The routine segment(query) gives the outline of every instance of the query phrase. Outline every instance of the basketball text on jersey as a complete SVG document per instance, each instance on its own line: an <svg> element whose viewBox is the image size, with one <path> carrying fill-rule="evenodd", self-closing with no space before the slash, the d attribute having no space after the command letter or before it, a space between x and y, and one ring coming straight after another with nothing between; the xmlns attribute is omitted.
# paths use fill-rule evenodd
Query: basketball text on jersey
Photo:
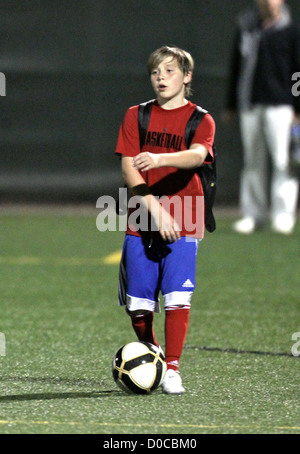
<svg viewBox="0 0 300 454"><path fill-rule="evenodd" d="M145 141L145 145L150 146L155 146L167 148L171 148L179 151L181 148L183 137L178 135L169 133L153 131L148 131L146 137Z"/></svg>

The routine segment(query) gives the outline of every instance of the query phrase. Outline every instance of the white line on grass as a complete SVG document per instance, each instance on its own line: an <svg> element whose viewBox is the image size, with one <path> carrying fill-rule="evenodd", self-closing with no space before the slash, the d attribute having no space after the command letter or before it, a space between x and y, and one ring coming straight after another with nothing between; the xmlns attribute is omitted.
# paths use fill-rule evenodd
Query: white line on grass
<svg viewBox="0 0 300 454"><path fill-rule="evenodd" d="M0 256L0 265L20 265L24 266L29 265L43 265L48 264L59 265L78 266L82 266L86 265L88 266L111 265L115 265L119 264L121 257L121 251L119 250L101 258L72 257L45 257L23 256L19 256L15 257L11 256Z"/></svg>
<svg viewBox="0 0 300 454"><path fill-rule="evenodd" d="M101 427L138 427L145 428L153 426L153 427L166 428L183 429L187 428L202 429L225 429L229 430L232 429L236 430L240 429L259 430L291 430L295 431L300 430L300 427L294 426L278 426L263 428L257 425L215 425L193 424L146 424L119 423L107 422L88 421L84 422L72 421L46 421L36 420L32 421L28 420L0 420L0 425L18 425L22 424L27 425L43 425L48 426L52 425L87 426L91 425Z"/></svg>

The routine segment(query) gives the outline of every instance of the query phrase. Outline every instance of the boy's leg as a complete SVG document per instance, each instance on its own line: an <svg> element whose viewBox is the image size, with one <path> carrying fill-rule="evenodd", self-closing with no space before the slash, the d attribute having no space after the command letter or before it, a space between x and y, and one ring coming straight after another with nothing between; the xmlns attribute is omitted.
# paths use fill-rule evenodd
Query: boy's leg
<svg viewBox="0 0 300 454"><path fill-rule="evenodd" d="M131 317L132 326L139 340L149 342L158 346L158 343L155 338L153 327L154 311L159 311L158 296L158 264L152 261L146 256L144 245L141 238L133 236L127 235L124 242L122 258L120 266L119 297L120 305L126 305L127 314Z"/></svg>
<svg viewBox="0 0 300 454"><path fill-rule="evenodd" d="M189 321L190 304L195 285L196 257L198 246L198 240L187 241L183 238L172 245L172 252L164 259L163 270L162 292L164 296L165 306L165 354L168 369L172 369L178 372L179 362L187 333Z"/></svg>
<svg viewBox="0 0 300 454"><path fill-rule="evenodd" d="M129 314L131 318L132 326L140 342L141 341L148 342L153 344L159 347L159 343L156 340L153 327L154 316L154 312L146 311L142 311L145 313L140 313L134 312Z"/></svg>
<svg viewBox="0 0 300 454"><path fill-rule="evenodd" d="M165 330L166 344L165 353L167 365L167 369L172 369L178 372L179 362L187 333L189 321L189 316L190 312L189 307L175 307L166 307L165 314Z"/></svg>

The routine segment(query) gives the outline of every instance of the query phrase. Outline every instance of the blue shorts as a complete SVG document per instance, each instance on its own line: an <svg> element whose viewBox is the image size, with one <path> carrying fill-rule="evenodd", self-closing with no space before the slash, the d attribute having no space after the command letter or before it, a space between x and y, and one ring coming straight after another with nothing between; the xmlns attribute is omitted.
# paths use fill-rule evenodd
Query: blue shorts
<svg viewBox="0 0 300 454"><path fill-rule="evenodd" d="M181 237L183 238L173 243L167 243L162 240L154 241L148 241L136 236L126 235L124 243L122 257L120 265L119 284L119 302L121 306L126 305L129 311L144 310L160 312L159 301L159 292L163 295L165 308L173 306L182 306L189 307L192 295L195 289L196 259L199 239Z"/></svg>

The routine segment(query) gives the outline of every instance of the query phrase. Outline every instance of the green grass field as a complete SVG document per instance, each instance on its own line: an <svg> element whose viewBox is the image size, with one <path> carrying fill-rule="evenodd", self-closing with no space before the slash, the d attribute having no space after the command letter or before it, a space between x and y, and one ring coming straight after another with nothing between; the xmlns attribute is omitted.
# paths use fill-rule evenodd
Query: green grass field
<svg viewBox="0 0 300 454"><path fill-rule="evenodd" d="M213 434L300 433L300 396L299 385L300 357L291 355L293 333L300 332L300 224L293 236L285 237L266 231L248 237L238 236L231 232L229 219L217 216L218 228L214 234L207 234L199 249L197 287L192 304L190 326L181 362L181 373L187 393L181 396L166 396L159 390L148 396L127 395L116 387L111 374L111 357L121 345L135 339L127 316L117 304L118 266L117 261L123 240L123 233L115 232L100 233L96 227L97 209L94 213L36 212L0 213L0 299L1 303L0 332L5 334L6 356L0 356L0 434L7 434ZM155 326L158 340L164 343L163 333L164 313L156 315Z"/></svg>

